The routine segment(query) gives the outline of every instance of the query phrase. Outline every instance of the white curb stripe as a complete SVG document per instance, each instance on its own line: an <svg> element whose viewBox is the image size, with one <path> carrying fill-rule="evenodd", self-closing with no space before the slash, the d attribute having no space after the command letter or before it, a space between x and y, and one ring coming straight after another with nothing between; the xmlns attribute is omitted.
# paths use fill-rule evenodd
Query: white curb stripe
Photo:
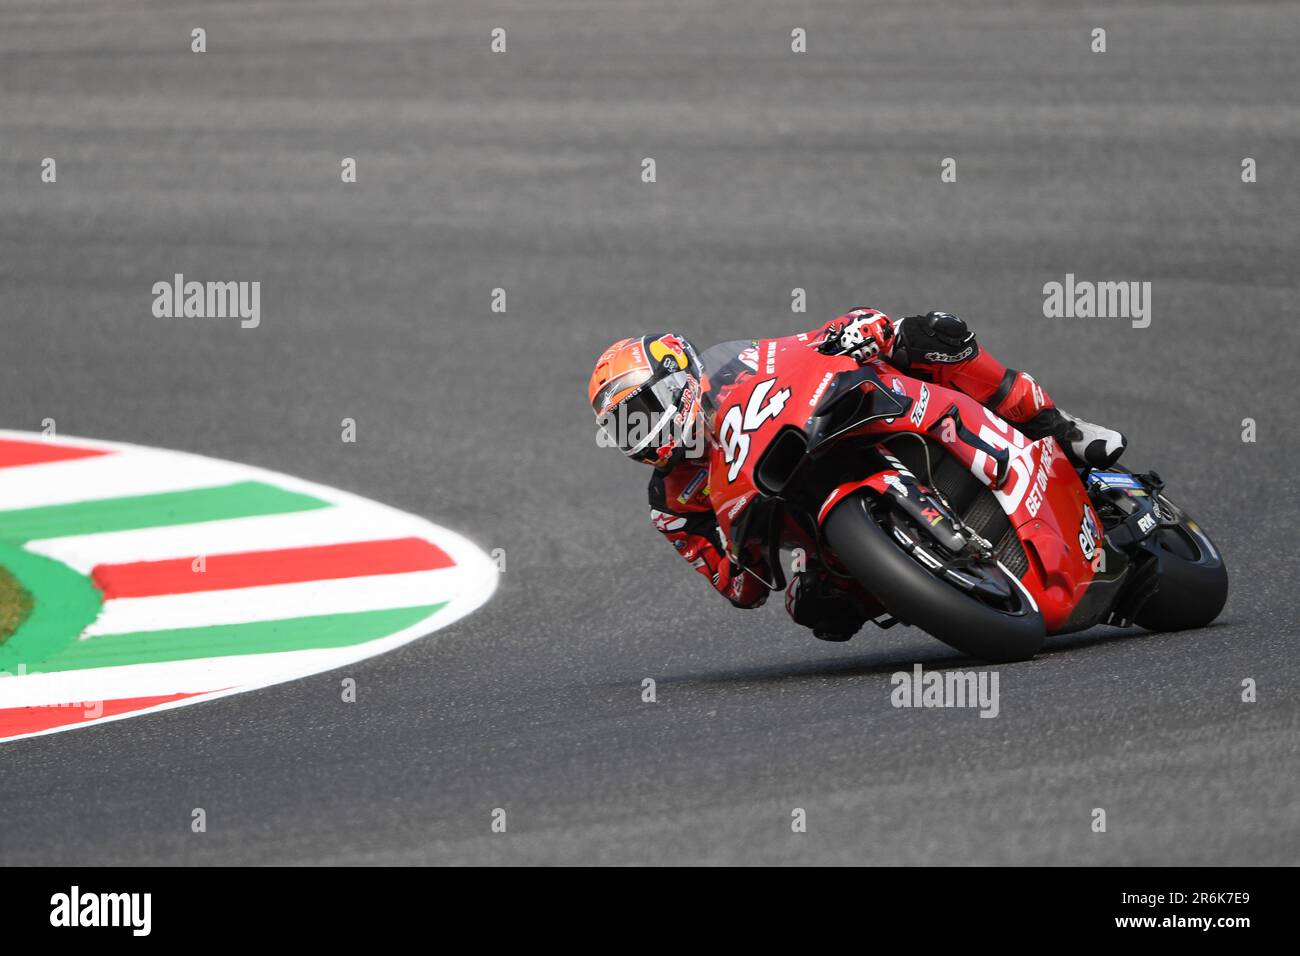
<svg viewBox="0 0 1300 956"><path fill-rule="evenodd" d="M436 604L456 597L472 575L456 567L428 571L334 579L236 589L110 600L105 603L98 618L86 631L82 639L109 635L222 625Z"/></svg>
<svg viewBox="0 0 1300 956"><path fill-rule="evenodd" d="M216 461L149 450L127 455L113 454L55 462L0 468L0 511L65 504L101 499L187 490L223 485L249 479L246 469Z"/></svg>
<svg viewBox="0 0 1300 956"><path fill-rule="evenodd" d="M274 541L277 549L317 546L396 538L411 535L410 518L364 504L350 504L287 514L249 517L144 529L49 538L27 544L28 550L53 558L88 576L96 565L176 559L260 550L259 542Z"/></svg>

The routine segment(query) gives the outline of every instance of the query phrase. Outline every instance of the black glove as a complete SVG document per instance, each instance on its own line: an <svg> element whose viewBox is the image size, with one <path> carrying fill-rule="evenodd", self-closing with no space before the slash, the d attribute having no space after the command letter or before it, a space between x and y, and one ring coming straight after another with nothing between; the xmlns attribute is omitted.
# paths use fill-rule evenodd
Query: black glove
<svg viewBox="0 0 1300 956"><path fill-rule="evenodd" d="M957 363L977 355L979 350L974 334L963 320L950 312L932 311L923 315L907 316L900 322L899 341L894 350L895 363L905 368L914 362L943 363Z"/></svg>

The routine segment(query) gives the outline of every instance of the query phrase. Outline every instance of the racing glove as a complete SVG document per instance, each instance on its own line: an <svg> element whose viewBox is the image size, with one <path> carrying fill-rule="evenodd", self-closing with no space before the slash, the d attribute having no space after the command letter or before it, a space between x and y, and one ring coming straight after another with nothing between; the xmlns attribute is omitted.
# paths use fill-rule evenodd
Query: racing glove
<svg viewBox="0 0 1300 956"><path fill-rule="evenodd" d="M719 566L714 586L736 607L742 609L751 609L761 607L766 601L769 589L762 583L729 560Z"/></svg>
<svg viewBox="0 0 1300 956"><path fill-rule="evenodd" d="M900 323L900 339L893 353L900 367L905 369L912 364L953 364L966 362L980 354L974 334L963 320L950 312L932 311L922 315L906 316Z"/></svg>
<svg viewBox="0 0 1300 956"><path fill-rule="evenodd" d="M871 308L858 308L839 317L828 324L818 349L825 355L848 355L861 363L878 356L888 358L892 350L895 330L892 320L885 314Z"/></svg>

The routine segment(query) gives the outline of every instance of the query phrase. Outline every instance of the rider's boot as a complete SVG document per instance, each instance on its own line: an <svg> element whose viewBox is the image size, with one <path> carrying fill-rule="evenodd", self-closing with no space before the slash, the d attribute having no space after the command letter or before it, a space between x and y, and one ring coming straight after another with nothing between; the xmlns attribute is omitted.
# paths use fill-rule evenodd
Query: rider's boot
<svg viewBox="0 0 1300 956"><path fill-rule="evenodd" d="M810 628L818 639L833 642L845 642L860 630L867 620L882 613L883 609L873 597L865 594L858 594L838 584L820 567L812 567L793 575L786 592L786 610L795 623Z"/></svg>
<svg viewBox="0 0 1300 956"><path fill-rule="evenodd" d="M1053 407L1040 412L1027 422L1015 422L1018 429L1028 437L1036 439L1049 435L1063 444L1068 455L1075 463L1097 468L1109 468L1116 463L1126 448L1127 440L1123 434L1115 430L1084 421Z"/></svg>

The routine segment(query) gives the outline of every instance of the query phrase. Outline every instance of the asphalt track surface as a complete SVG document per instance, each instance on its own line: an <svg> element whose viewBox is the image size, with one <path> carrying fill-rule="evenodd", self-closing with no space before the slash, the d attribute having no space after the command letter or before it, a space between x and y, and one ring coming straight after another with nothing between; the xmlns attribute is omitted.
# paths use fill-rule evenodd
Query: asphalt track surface
<svg viewBox="0 0 1300 956"><path fill-rule="evenodd" d="M493 602L455 627L353 668L360 701L342 704L337 672L177 711L8 744L0 752L0 863L1300 863L1300 669L1295 656L1295 379L1300 211L1300 17L1294 4L813 3L76 3L18 0L0 8L0 414L6 427L37 429L200 452L322 481L431 518L507 554L507 569ZM646 519L643 471L596 445L582 390L596 353L615 336L671 325L700 341L794 332L859 303L900 314L942 307L966 316L990 351L1038 376L1066 408L1127 430L1130 465L1158 468L1228 556L1233 592L1219 624L1198 633L1156 635L1103 628L1050 641L1034 662L1000 668L1001 714L893 709L889 675L912 666L969 666L920 631L867 629L848 645L824 645L788 621L778 599L759 612L734 612L660 541ZM262 281L262 324L153 318L150 286L174 275ZM1153 323L1042 317L1042 285L1065 276L1153 282ZM57 157L58 185L38 183L43 156ZM341 157L358 158L359 182L339 183ZM191 27L207 28L208 53L189 53ZM809 53L789 52L791 28L808 30ZM1108 28L1108 52L1089 52L1092 27ZM808 289L808 314L790 314L794 286ZM494 26L507 28L507 53L487 51ZM358 421L357 444L339 442L341 418ZM1258 183L1240 182L1242 157L1258 160ZM489 311L492 288L507 288L508 313ZM488 832L495 807L508 810L508 833ZM206 808L208 833L190 833L192 808ZM939 182L943 158L957 159L957 183ZM1107 809L1107 833L1091 833L1092 808ZM645 156L656 158L658 183L639 181ZM640 702L645 677L658 681L658 703ZM790 832L794 807L808 811L807 833ZM1240 701L1242 679L1258 681L1258 702ZM1244 417L1258 421L1258 442L1241 442Z"/></svg>

